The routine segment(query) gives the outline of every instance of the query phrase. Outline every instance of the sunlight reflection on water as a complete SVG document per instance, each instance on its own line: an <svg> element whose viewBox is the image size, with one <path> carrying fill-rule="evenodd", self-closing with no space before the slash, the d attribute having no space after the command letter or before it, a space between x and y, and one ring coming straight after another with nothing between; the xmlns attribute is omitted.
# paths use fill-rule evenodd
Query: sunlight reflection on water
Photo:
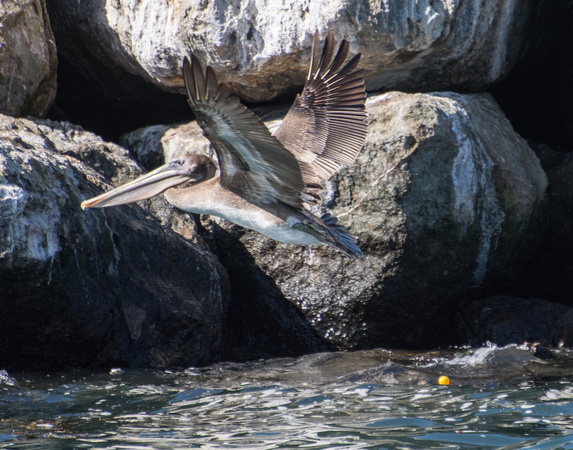
<svg viewBox="0 0 573 450"><path fill-rule="evenodd" d="M462 353L423 356L379 351L317 355L244 364L227 364L179 372L118 370L108 373L71 372L55 374L12 374L12 385L0 385L0 447L29 448L309 448L425 448L496 447L540 449L573 448L573 358L565 352L550 360L539 360L522 348L489 348L489 358L484 358L479 349L467 353L465 365L460 360ZM509 364L520 363L505 372L506 379L491 375L499 364ZM437 385L437 376L445 372L454 382L449 386Z"/></svg>

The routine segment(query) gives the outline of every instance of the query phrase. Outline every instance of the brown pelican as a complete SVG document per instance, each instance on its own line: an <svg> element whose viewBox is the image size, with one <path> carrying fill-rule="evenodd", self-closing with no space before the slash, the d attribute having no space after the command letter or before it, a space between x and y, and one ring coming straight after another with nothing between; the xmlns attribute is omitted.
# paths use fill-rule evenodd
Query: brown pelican
<svg viewBox="0 0 573 450"><path fill-rule="evenodd" d="M185 58L182 69L189 102L198 123L216 151L221 175L216 177L216 163L206 156L191 154L170 162L135 180L82 203L82 208L115 206L141 200L163 193L172 205L188 212L218 216L249 229L255 230L277 241L301 245L330 245L350 257L361 257L362 253L353 237L329 213L319 217L310 212L310 206L316 203L322 182L339 170L341 164L351 164L364 143L367 130L363 70L355 70L361 57L358 53L343 67L350 45L343 39L334 60L334 32L329 30L321 53L318 31L314 37L310 67L302 94L298 96L276 133L272 135L260 119L231 95L227 85L218 83L216 74L210 66L204 71L197 57Z"/></svg>

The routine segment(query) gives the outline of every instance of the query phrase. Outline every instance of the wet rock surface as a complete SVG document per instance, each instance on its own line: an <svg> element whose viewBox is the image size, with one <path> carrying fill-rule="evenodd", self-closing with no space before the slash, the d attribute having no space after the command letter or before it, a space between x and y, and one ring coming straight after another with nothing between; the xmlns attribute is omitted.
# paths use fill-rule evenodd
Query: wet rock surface
<svg viewBox="0 0 573 450"><path fill-rule="evenodd" d="M102 211L81 211L81 200L109 187L103 178L123 180L127 173L140 173L139 169L123 149L69 124L23 120L0 116L0 220L2 224L0 238L0 304L6 318L0 328L0 358L6 367L49 367L129 365L158 367L204 363L216 357L223 337L223 325L228 299L225 271L203 245L186 240L162 225L158 219L138 206Z"/></svg>

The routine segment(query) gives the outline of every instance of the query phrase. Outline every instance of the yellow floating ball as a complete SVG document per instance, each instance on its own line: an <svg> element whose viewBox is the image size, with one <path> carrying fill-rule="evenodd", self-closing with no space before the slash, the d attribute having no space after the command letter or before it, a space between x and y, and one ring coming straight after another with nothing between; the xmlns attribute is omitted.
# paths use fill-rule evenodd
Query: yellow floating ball
<svg viewBox="0 0 573 450"><path fill-rule="evenodd" d="M450 385L450 379L446 376L440 376L438 380L438 383L441 385Z"/></svg>

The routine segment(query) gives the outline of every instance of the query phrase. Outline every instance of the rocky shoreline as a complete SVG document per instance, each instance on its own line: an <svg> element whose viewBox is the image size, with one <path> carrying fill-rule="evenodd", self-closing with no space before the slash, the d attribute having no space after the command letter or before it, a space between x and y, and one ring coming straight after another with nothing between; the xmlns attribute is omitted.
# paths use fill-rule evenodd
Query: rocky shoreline
<svg viewBox="0 0 573 450"><path fill-rule="evenodd" d="M565 143L569 128L560 125L551 140L518 134L504 108L503 85L539 62L539 47L556 43L538 31L551 25L545 1L420 2L378 9L361 1L352 6L318 2L295 2L280 11L267 2L166 4L157 9L157 1L125 2L29 0L0 5L0 306L6 317L0 326L0 367L12 370L81 367L185 367L219 360L293 355L338 349L427 349L455 345L539 343L546 346L573 346L571 257L573 253L573 161ZM219 71L242 101L264 103L255 109L271 129L279 125L287 104L303 84L313 32L331 27L351 42L351 53L362 52L368 91L369 135L356 163L330 178L316 212L331 210L357 237L365 257L354 262L329 249L285 245L216 218L193 216L173 209L161 196L138 204L83 212L79 203L191 149L213 155L184 101L179 67L183 56L193 51ZM560 8L573 25L573 6L562 0Z"/></svg>

